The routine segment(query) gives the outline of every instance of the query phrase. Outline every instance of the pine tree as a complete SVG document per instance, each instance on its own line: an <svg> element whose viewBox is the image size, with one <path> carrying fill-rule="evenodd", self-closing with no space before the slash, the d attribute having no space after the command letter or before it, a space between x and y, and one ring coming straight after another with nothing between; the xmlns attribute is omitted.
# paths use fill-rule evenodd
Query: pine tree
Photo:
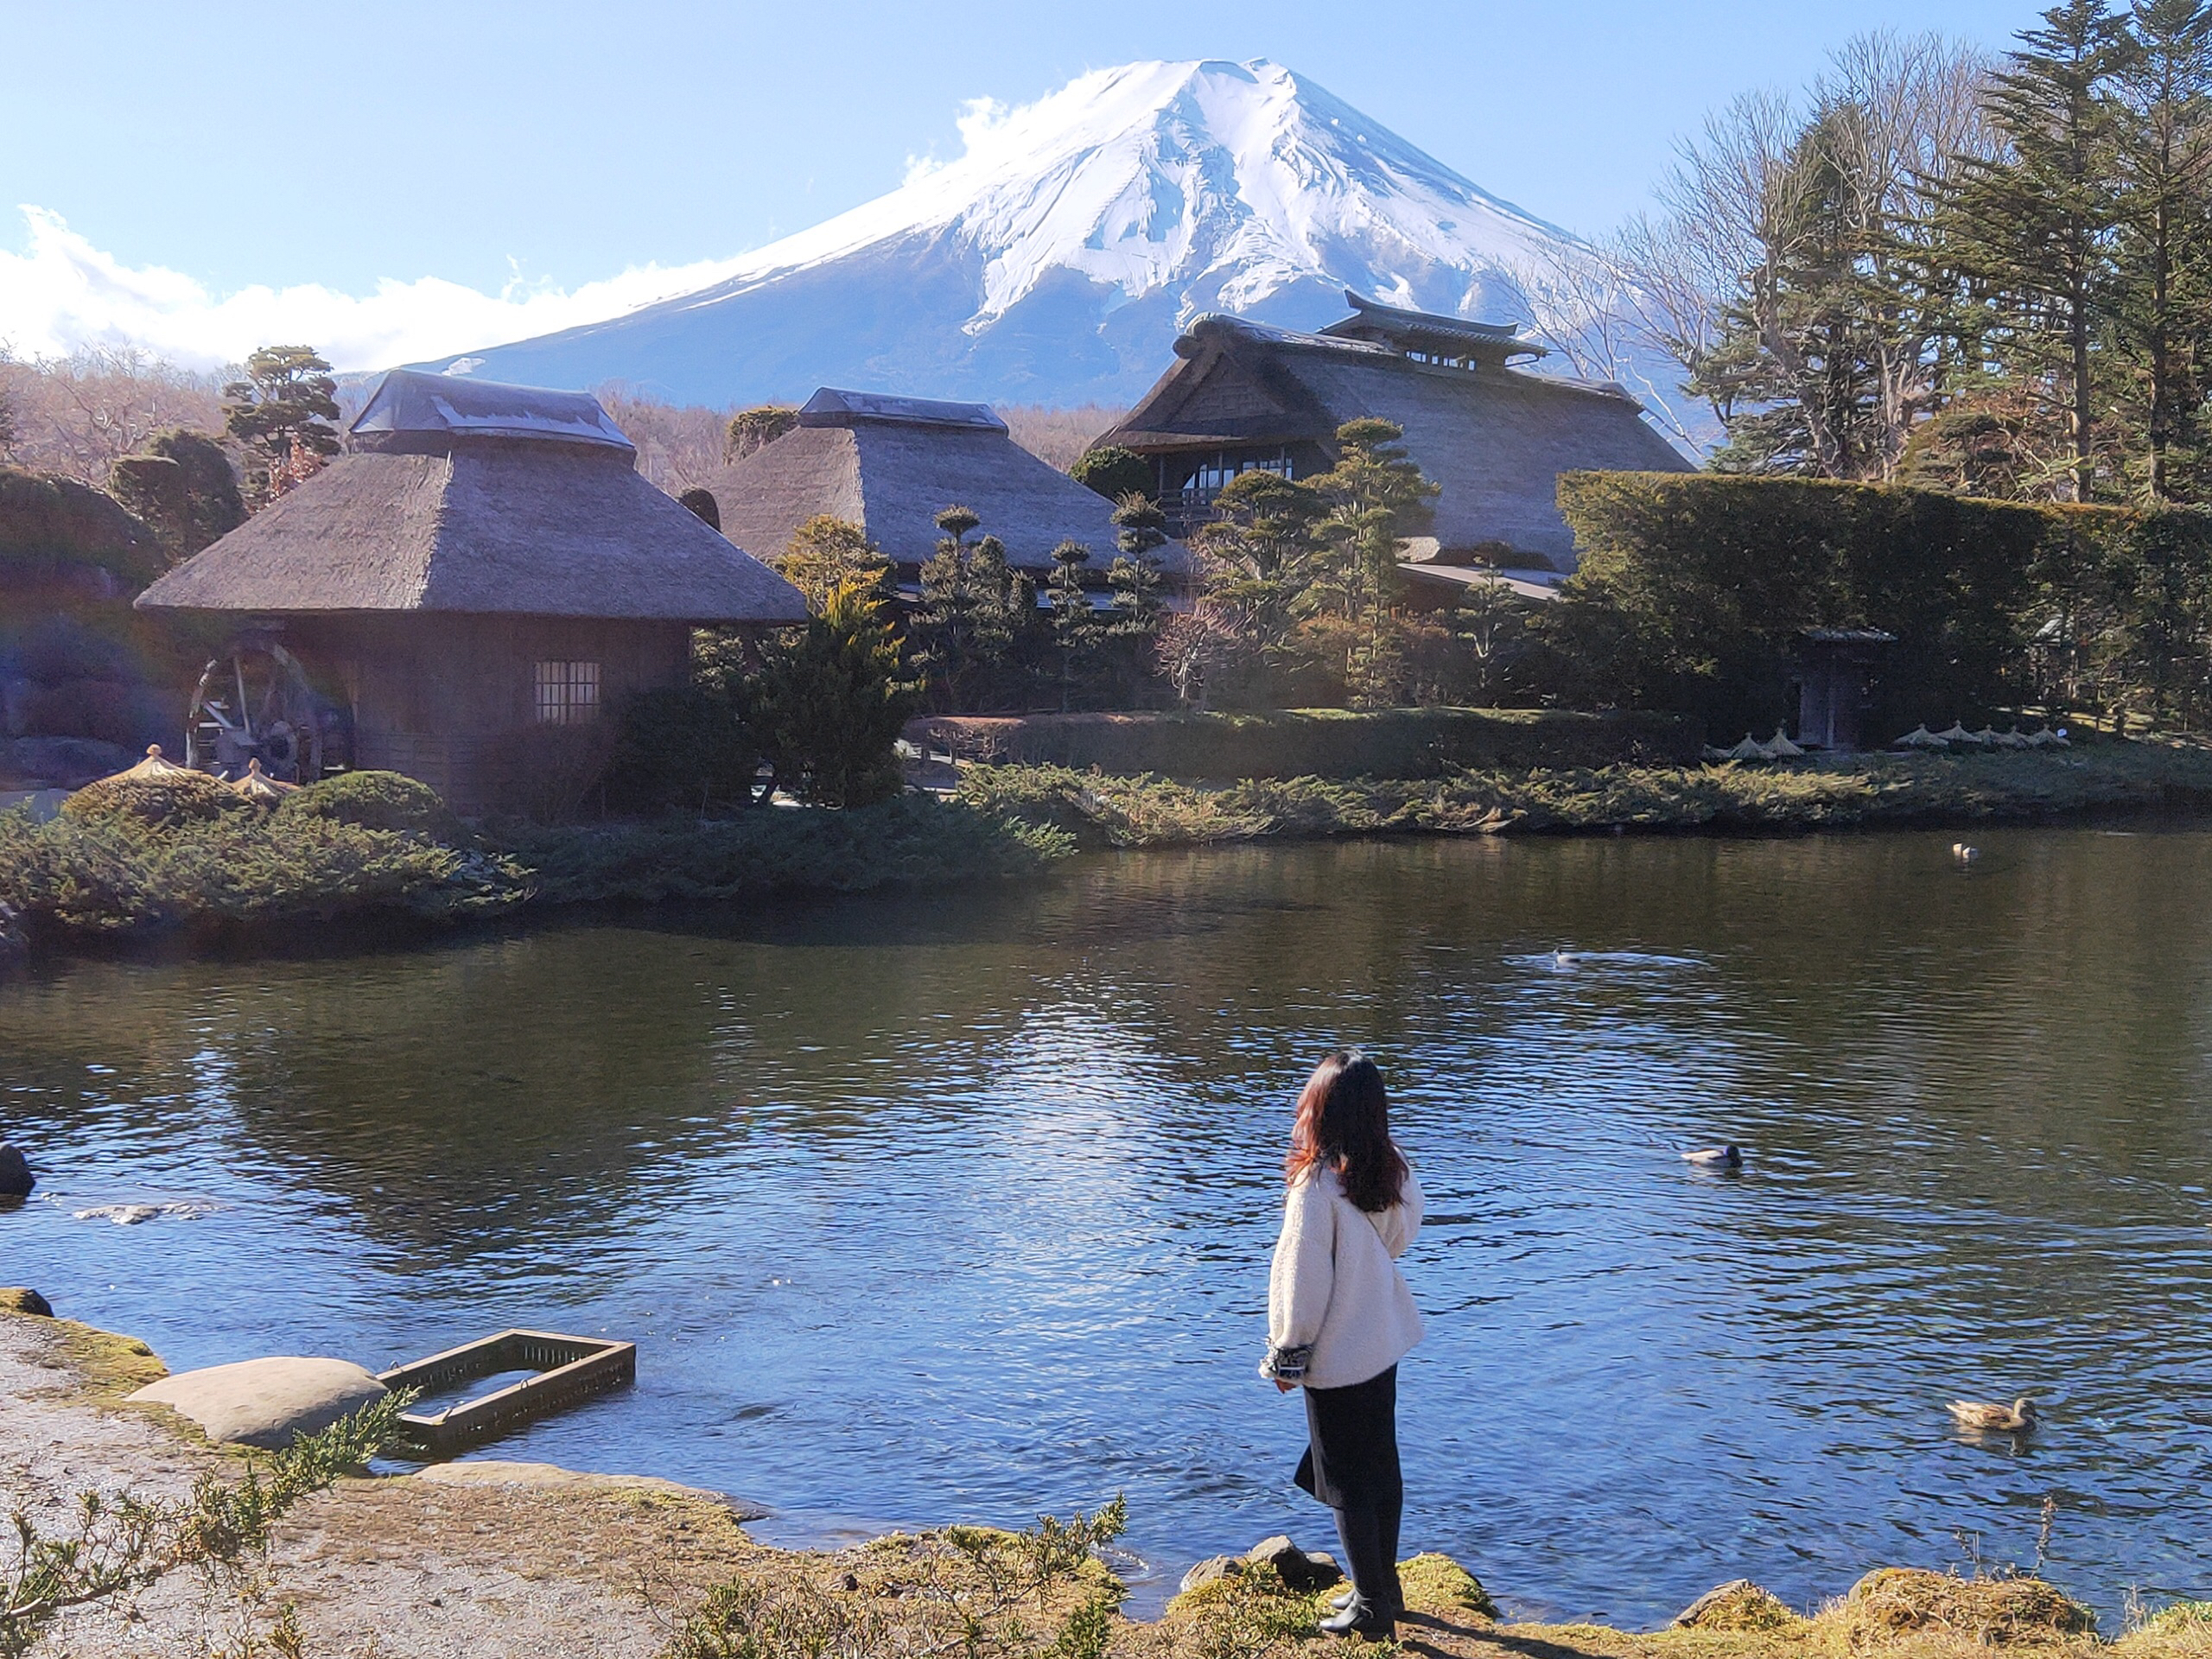
<svg viewBox="0 0 2212 1659"><path fill-rule="evenodd" d="M244 378L225 385L226 431L265 458L255 480L258 495L270 499L317 468L323 459L338 453L340 442L334 425L340 415L331 365L306 346L263 346L247 357Z"/></svg>
<svg viewBox="0 0 2212 1659"><path fill-rule="evenodd" d="M920 604L908 632L916 662L926 673L934 700L942 712L973 711L1002 690L1010 676L1017 645L1028 632L1035 612L1035 591L1028 581L1009 569L1002 543L988 535L971 544L965 538L981 524L978 516L963 505L940 512L935 521L944 533L931 558L922 567Z"/></svg>
<svg viewBox="0 0 2212 1659"><path fill-rule="evenodd" d="M2212 338L2212 7L2199 0L2143 0L2132 14L2129 44L2115 74L2116 237L2107 313L2121 365L2116 381L2131 450L2140 449L2142 493L2154 503L2177 495L2176 463L2190 474L2203 400L2205 352Z"/></svg>
<svg viewBox="0 0 2212 1659"><path fill-rule="evenodd" d="M1346 626L1344 669L1347 687L1358 702L1388 702L1395 690L1397 655L1389 622L1401 583L1397 561L1404 540L1427 528L1430 502L1440 487L1428 481L1402 446L1403 429L1393 422L1370 417L1347 422L1335 433L1340 455L1333 469L1306 482L1329 509L1315 527L1314 535L1333 550L1325 575L1308 590L1308 604L1332 605Z"/></svg>
<svg viewBox="0 0 2212 1659"><path fill-rule="evenodd" d="M1866 112L1841 99L1816 111L1766 184L1759 238L1764 257L1744 278L1742 294L1723 315L1721 333L1688 383L1688 389L1731 410L1728 442L1713 458L1718 470L1802 473L1847 480L1886 477L1903 444L1885 416L1884 321L1909 303L1886 289L1875 270L1878 244L1888 232L1869 181L1856 175L1868 151Z"/></svg>
<svg viewBox="0 0 2212 1659"><path fill-rule="evenodd" d="M2037 383L2063 426L2067 452L2066 495L2084 501L2094 494L2098 442L2094 353L2113 276L2115 136L2113 78L2128 54L2126 26L2103 0L2066 0L2043 13L2043 27L2024 31L1985 99L1986 114L2006 145L1997 158L1966 159L1938 213L1944 257L1980 314L1964 327L1960 355L1969 366L1993 365L1999 376Z"/></svg>
<svg viewBox="0 0 2212 1659"><path fill-rule="evenodd" d="M1065 540L1052 550L1053 569L1048 587L1054 645L1058 658L1060 710L1068 713L1073 691L1085 674L1103 638L1103 628L1083 581L1091 556L1089 549L1071 540Z"/></svg>

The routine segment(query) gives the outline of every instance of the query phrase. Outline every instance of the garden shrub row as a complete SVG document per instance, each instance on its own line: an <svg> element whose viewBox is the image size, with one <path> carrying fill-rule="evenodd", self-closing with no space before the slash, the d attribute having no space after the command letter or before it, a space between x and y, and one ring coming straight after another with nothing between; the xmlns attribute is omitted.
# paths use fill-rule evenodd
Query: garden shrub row
<svg viewBox="0 0 2212 1659"><path fill-rule="evenodd" d="M1414 708L1370 711L1319 709L1232 713L1038 715L1017 718L934 717L909 722L906 738L917 746L973 761L1064 766L1126 774L1153 772L1187 779L1382 777L1422 779L1466 767L1514 770L1692 761L1700 752L1701 729L1693 721L1664 714L1587 714L1554 710Z"/></svg>

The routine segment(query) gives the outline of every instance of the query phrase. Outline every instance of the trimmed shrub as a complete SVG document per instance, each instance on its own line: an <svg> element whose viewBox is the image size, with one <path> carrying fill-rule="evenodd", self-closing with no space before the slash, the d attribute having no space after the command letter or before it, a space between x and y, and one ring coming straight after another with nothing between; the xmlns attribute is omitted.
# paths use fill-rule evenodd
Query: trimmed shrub
<svg viewBox="0 0 2212 1659"><path fill-rule="evenodd" d="M1433 778L1465 767L1513 769L1694 761L1701 748L1700 730L1690 721L1664 714L1592 715L1560 711L1421 708L1372 711L1313 709L1249 713L1039 715L1023 718L935 717L912 722L908 740L971 760L1090 768L1119 775L1153 772L1188 779L1318 777Z"/></svg>
<svg viewBox="0 0 2212 1659"><path fill-rule="evenodd" d="M397 772L366 770L334 775L312 783L289 795L276 812L284 820L320 820L405 835L451 845L467 845L470 834L436 791L416 779Z"/></svg>
<svg viewBox="0 0 2212 1659"><path fill-rule="evenodd" d="M736 700L696 683L682 688L638 692L624 701L618 736L602 783L609 809L620 813L650 813L675 809L700 812L751 802L761 749Z"/></svg>
<svg viewBox="0 0 2212 1659"><path fill-rule="evenodd" d="M1069 467L1070 477L1096 493L1116 501L1132 493L1150 497L1158 488L1153 465L1140 455L1118 446L1099 446L1085 451Z"/></svg>
<svg viewBox="0 0 2212 1659"><path fill-rule="evenodd" d="M68 796L60 810L69 821L82 824L126 824L142 830L168 830L189 823L207 823L247 810L247 802L222 782L207 773L180 768L163 776L151 779L123 774L98 780Z"/></svg>

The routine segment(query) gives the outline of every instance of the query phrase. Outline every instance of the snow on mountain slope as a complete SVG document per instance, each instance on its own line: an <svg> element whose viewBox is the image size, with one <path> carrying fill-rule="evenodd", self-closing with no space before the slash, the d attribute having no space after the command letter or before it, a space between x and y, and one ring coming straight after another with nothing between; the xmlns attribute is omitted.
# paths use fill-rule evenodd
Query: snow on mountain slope
<svg viewBox="0 0 2212 1659"><path fill-rule="evenodd" d="M1574 255L1573 238L1484 191L1291 70L1261 60L1135 64L1090 73L1033 104L1009 110L984 104L962 121L965 153L950 163L918 165L902 188L742 258L722 283L604 321L428 365L553 385L585 386L616 379L660 396L713 404L800 397L825 383L941 397L1062 404L1129 401L1167 366L1173 334L1198 313L1217 309L1304 328L1341 316L1345 287L1398 304L1500 321L1527 315L1514 274Z"/></svg>

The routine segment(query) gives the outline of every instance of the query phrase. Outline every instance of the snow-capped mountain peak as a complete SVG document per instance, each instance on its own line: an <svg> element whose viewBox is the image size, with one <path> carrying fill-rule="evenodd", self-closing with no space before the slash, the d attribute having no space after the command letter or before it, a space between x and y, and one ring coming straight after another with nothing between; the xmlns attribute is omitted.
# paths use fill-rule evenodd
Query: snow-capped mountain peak
<svg viewBox="0 0 2212 1659"><path fill-rule="evenodd" d="M1313 327L1340 314L1347 286L1398 305L1503 321L1525 309L1515 276L1575 246L1567 234L1484 191L1310 81L1264 60L1135 63L1091 73L1026 106L973 103L961 122L963 151L953 160L915 163L899 189L731 263L725 281L599 325L468 354L470 372L564 385L615 379L702 402L802 396L817 384L841 383L924 395L1058 402L1128 399L1166 366L1173 333L1202 311L1225 311L1294 327Z"/></svg>

